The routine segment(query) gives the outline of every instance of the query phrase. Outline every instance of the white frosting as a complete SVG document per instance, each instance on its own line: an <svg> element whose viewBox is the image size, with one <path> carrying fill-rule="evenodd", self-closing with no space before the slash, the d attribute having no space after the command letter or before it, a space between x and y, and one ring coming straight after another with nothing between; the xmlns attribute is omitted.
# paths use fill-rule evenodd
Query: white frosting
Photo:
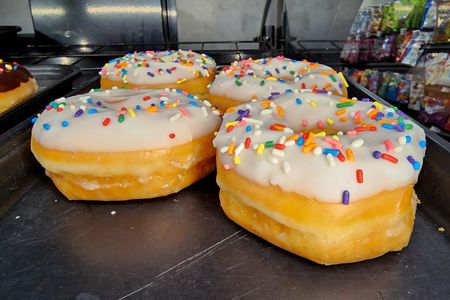
<svg viewBox="0 0 450 300"><path fill-rule="evenodd" d="M343 95L343 83L341 78L334 70L327 66L304 61L297 61L286 58L280 57L235 62L230 66L223 69L216 77L209 90L209 94L223 96L239 101L245 102L251 99L256 99L261 100L269 97L274 93L283 93L287 90L302 89L310 89L315 88L320 90L324 90Z"/></svg>
<svg viewBox="0 0 450 300"><path fill-rule="evenodd" d="M217 111L212 111L208 106L208 102L199 101L194 96L174 90L114 90L99 91L67 98L58 99L49 104L50 110L45 110L36 120L32 130L32 137L44 147L64 151L105 152L115 152L165 148L186 143L211 133L219 127L221 120ZM157 107L157 112L150 112L146 110L153 104ZM103 125L106 118L110 119L109 125ZM119 122L119 114L123 114L123 121ZM82 111L82 115L76 115Z"/></svg>
<svg viewBox="0 0 450 300"><path fill-rule="evenodd" d="M160 52L150 51L130 53L123 57L112 60L104 65L99 74L111 80L134 84L153 84L172 83L192 79L198 77L206 77L213 76L216 65L212 58L204 54L200 54L190 51L179 50L177 51L164 51Z"/></svg>
<svg viewBox="0 0 450 300"><path fill-rule="evenodd" d="M393 109L376 104L385 115L378 120L374 120L367 117L373 110L374 103L357 101L350 107L336 108L337 103L342 106L341 97L307 92L303 93L294 92L279 96L273 101L252 102L238 106L235 112L225 114L223 123L214 143L221 161L226 169L232 168L240 175L259 184L266 186L271 185L279 186L284 192L292 192L324 202L341 203L343 193L346 189L350 195L350 202L359 200L383 191L401 188L416 182L426 149L419 146L419 142L424 143L425 135L423 129L406 119L400 124L408 127L413 124L412 129L398 128L404 132L383 128L379 122L390 120L396 123L399 116ZM336 131L345 161L341 162L336 156L322 154L329 149L336 149L326 139L333 141L331 137L315 136L310 152L304 154L303 149L308 147L297 145L297 140L289 140L289 136L300 135L318 127ZM358 118L359 114L368 127L371 123L378 130L372 131L356 132L354 120ZM373 155L374 150L398 158L398 163L393 163L383 158L376 159ZM268 141L281 144L280 149L266 147L259 155L257 148ZM249 115L237 124L233 123L245 109L249 109ZM271 124L283 124L287 128L280 131L270 130ZM356 169L363 170L363 183L358 183L356 177ZM349 161L347 151L351 147L355 161ZM407 157L411 156L416 162L416 171ZM228 151L231 144L236 145L230 156ZM385 142L387 138L392 144L388 151ZM245 147L246 138L250 139L249 148ZM348 121L339 121L341 117L348 118ZM230 132L229 125L235 126ZM344 112L337 116L336 111Z"/></svg>

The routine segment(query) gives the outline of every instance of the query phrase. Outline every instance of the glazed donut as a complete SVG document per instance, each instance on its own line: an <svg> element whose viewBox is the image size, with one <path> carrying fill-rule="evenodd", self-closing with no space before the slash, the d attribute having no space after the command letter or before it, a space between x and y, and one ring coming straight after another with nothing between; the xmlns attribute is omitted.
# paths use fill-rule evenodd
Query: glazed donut
<svg viewBox="0 0 450 300"><path fill-rule="evenodd" d="M426 146L424 131L400 112L376 102L358 101L328 94L298 93L294 91L277 97L273 100L252 102L236 107L233 112L225 113L223 123L214 141L217 152L217 182L220 188L220 199L222 207L228 217L251 232L282 248L320 264L327 265L354 262L376 257L391 251L398 251L407 246L412 231L416 205L413 195L413 186L418 178Z"/></svg>
<svg viewBox="0 0 450 300"><path fill-rule="evenodd" d="M68 98L60 98L50 103L45 111L36 119L32 131L31 150L59 190L70 200L124 200L159 197L176 192L209 174L215 167L215 152L211 144L215 130L219 127L221 119L216 111L211 110L209 102L197 100L194 96L181 91L167 90L110 90L93 92Z"/></svg>
<svg viewBox="0 0 450 300"><path fill-rule="evenodd" d="M167 51L157 52L153 51L137 52L128 54L123 57L112 60L105 64L100 72L102 89L109 89L114 87L130 89L150 89L173 88L185 91L191 94L201 97L207 94L208 88L207 87L214 78L216 64L212 58L204 54L200 54L190 51L179 50L175 51Z"/></svg>
<svg viewBox="0 0 450 300"><path fill-rule="evenodd" d="M7 63L0 59L0 113L1 113L14 106L28 99L36 94L38 87L36 81L27 69L17 63Z"/></svg>
<svg viewBox="0 0 450 300"><path fill-rule="evenodd" d="M297 61L281 56L252 60L243 60L239 62L235 62L229 66L225 67L216 77L209 89L208 100L219 107L221 110L247 102L253 99L259 100L264 99L269 99L284 92L296 89L311 89L329 91L337 95L347 97L347 92L346 88L348 85L342 73L338 73L330 67L305 61Z"/></svg>

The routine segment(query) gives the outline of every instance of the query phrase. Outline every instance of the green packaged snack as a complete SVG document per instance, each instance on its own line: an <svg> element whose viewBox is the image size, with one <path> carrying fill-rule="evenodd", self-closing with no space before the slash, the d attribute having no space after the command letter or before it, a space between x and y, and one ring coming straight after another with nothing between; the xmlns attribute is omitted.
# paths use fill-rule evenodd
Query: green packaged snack
<svg viewBox="0 0 450 300"><path fill-rule="evenodd" d="M383 21L382 31L385 33L397 32L403 28L410 29L414 29L419 28L425 6L426 0L396 0L389 6L385 10L385 21Z"/></svg>

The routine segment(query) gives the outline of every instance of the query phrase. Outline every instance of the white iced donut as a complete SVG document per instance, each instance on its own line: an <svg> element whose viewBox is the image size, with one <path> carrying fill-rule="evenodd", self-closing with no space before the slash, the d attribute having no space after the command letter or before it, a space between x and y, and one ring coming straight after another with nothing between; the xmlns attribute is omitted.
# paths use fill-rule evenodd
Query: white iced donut
<svg viewBox="0 0 450 300"><path fill-rule="evenodd" d="M212 111L209 102L198 101L196 97L184 92L167 90L108 90L101 92L93 92L68 98L60 98L50 103L47 108L35 121L32 132L31 149L57 187L67 198L77 200L123 200L158 197L176 192L210 173L214 168L214 150L211 145L213 134L220 124L221 120L217 111Z"/></svg>
<svg viewBox="0 0 450 300"><path fill-rule="evenodd" d="M129 53L123 57L112 60L105 64L100 72L101 78L101 89L109 89L115 87L131 89L142 88L152 89L171 88L179 89L198 96L202 96L206 94L208 89L207 87L214 78L216 64L212 58L204 54L199 54L195 52L181 50L175 51L171 50L169 51L150 51Z"/></svg>
<svg viewBox="0 0 450 300"><path fill-rule="evenodd" d="M227 215L240 225L273 243L285 249L322 264L333 264L358 261L379 256L389 251L399 250L407 245L412 231L416 203L413 199L413 186L417 180L425 152L425 135L423 130L405 117L401 112L377 103L358 101L332 95L290 92L270 100L249 103L233 108L233 112L224 115L224 121L213 143L217 149L218 177L221 203Z"/></svg>
<svg viewBox="0 0 450 300"><path fill-rule="evenodd" d="M225 67L216 77L214 81L210 86L208 98L213 104L218 105L220 109L224 110L229 107L241 104L252 99L270 99L275 96L296 89L311 89L317 92L329 92L346 97L347 93L346 87L348 86L342 74L327 66L306 61L296 61L282 56L265 58L254 60L246 60L235 62L229 66Z"/></svg>

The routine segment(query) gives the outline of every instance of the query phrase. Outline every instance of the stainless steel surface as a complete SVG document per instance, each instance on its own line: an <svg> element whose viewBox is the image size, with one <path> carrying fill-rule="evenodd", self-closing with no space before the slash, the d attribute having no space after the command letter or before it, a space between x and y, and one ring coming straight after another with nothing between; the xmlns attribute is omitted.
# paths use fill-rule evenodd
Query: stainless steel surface
<svg viewBox="0 0 450 300"><path fill-rule="evenodd" d="M162 17L164 37L164 42L169 43L174 43L178 42L178 36L177 17L176 0L161 0L162 10ZM174 47L177 48L179 47Z"/></svg>
<svg viewBox="0 0 450 300"><path fill-rule="evenodd" d="M64 44L76 44L83 45L105 43L130 42L141 43L164 42L162 10L160 0L133 0L129 1L115 0L79 0L75 1L69 0L30 0L33 21L37 37L44 40ZM171 18L175 18L176 14L171 14ZM173 12L173 6L170 11Z"/></svg>
<svg viewBox="0 0 450 300"><path fill-rule="evenodd" d="M349 32L354 19L363 0L286 0L287 9L289 24L289 34L297 39L306 40L345 40Z"/></svg>

